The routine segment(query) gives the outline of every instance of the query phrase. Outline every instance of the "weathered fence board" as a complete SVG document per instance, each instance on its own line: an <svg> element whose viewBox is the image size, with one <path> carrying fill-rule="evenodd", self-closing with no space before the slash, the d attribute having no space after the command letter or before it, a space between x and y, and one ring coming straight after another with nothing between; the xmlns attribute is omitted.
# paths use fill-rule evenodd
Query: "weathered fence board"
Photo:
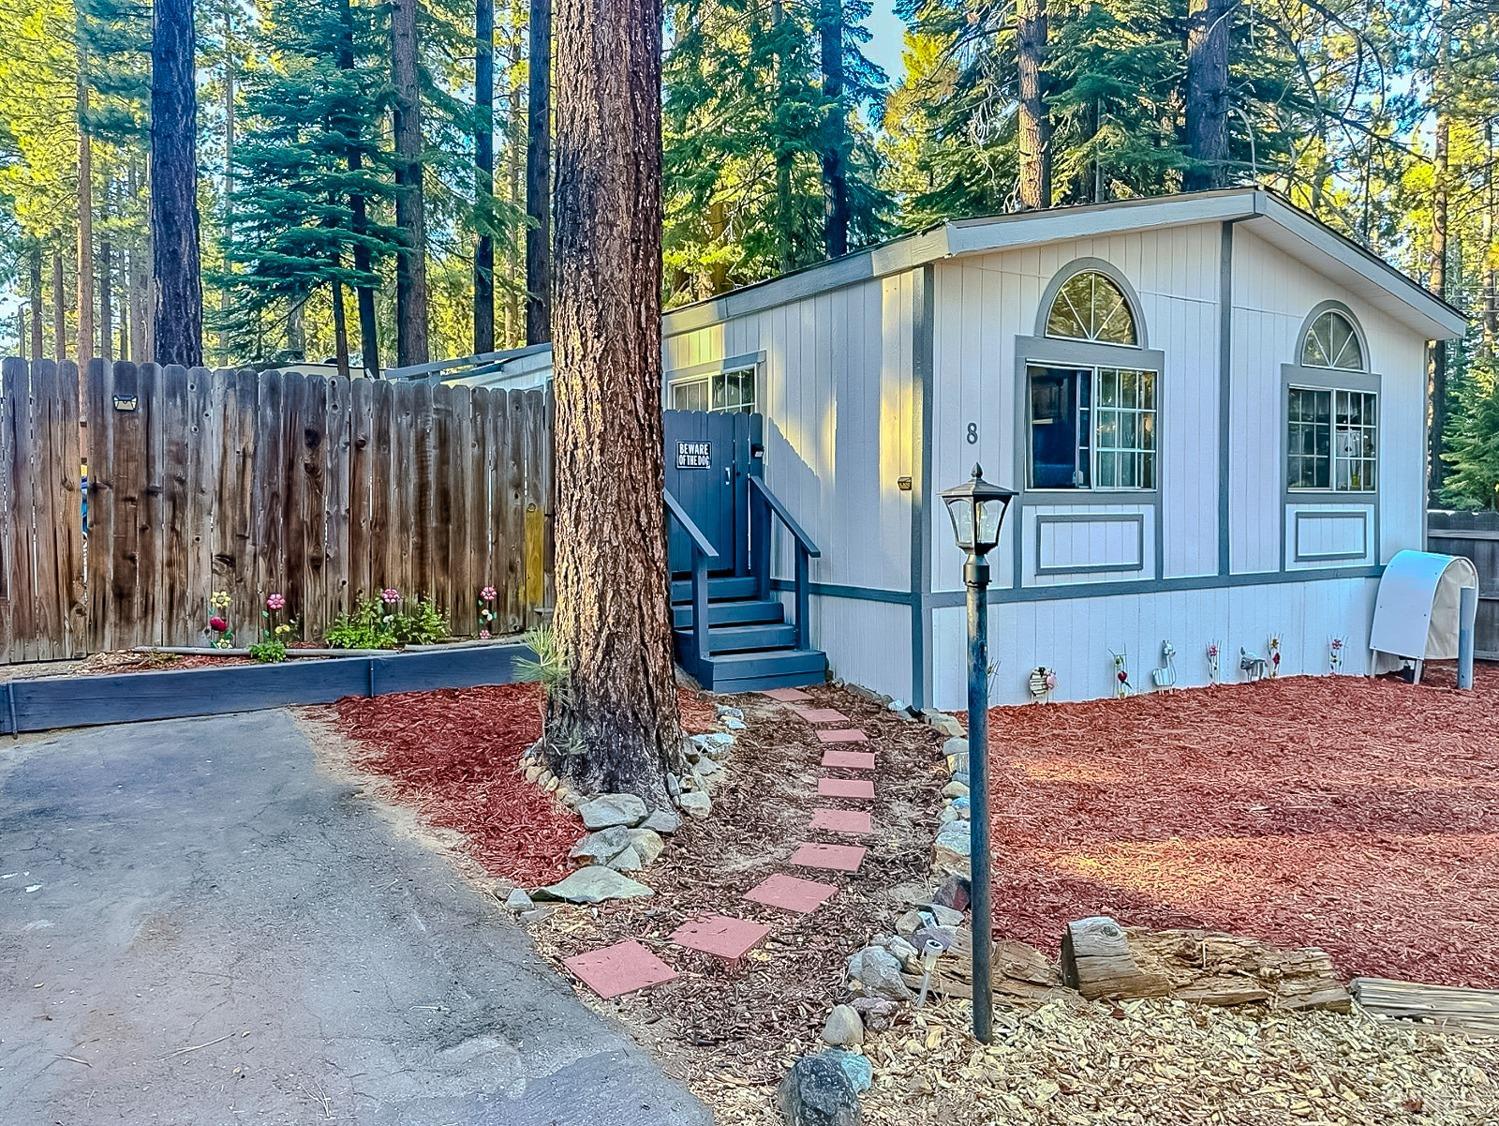
<svg viewBox="0 0 1499 1126"><path fill-rule="evenodd" d="M404 598L433 600L460 636L478 631L477 592L487 584L498 588L496 632L533 626L550 600L550 425L545 391L512 392L345 378L92 361L81 383L74 365L6 360L0 394L0 663L54 659L141 644L197 644L208 640L209 596L225 590L232 603L224 614L242 644L258 638L265 597L281 592L304 637L316 638L359 597L393 586ZM89 478L87 551L81 514L80 470Z"/></svg>
<svg viewBox="0 0 1499 1126"><path fill-rule="evenodd" d="M1463 512L1433 511L1428 513L1428 549L1438 553L1465 556L1473 562L1479 575L1480 597L1475 634L1475 653L1480 659L1499 660L1499 512Z"/></svg>

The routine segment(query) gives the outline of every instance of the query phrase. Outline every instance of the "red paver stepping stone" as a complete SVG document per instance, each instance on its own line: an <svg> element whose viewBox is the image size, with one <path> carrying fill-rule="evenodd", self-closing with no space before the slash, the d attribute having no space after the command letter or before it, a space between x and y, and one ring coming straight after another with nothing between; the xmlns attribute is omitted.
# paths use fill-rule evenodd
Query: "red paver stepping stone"
<svg viewBox="0 0 1499 1126"><path fill-rule="evenodd" d="M811 843L799 844L790 861L793 865L856 873L867 850L861 846Z"/></svg>
<svg viewBox="0 0 1499 1126"><path fill-rule="evenodd" d="M874 783L867 779L819 778L817 793L822 797L861 799L873 799L875 795Z"/></svg>
<svg viewBox="0 0 1499 1126"><path fill-rule="evenodd" d="M770 876L746 893L743 898L770 906L805 914L813 911L835 893L837 889L832 885L778 873Z"/></svg>
<svg viewBox="0 0 1499 1126"><path fill-rule="evenodd" d="M815 732L820 742L831 743L862 742L867 740L867 735L862 730L854 729L823 729Z"/></svg>
<svg viewBox="0 0 1499 1126"><path fill-rule="evenodd" d="M669 937L669 941L683 947L712 954L731 961L738 960L769 933L770 926L749 920L716 914L709 914L690 920L682 925Z"/></svg>
<svg viewBox="0 0 1499 1126"><path fill-rule="evenodd" d="M808 722L815 724L838 723L848 724L849 720L848 716L838 710L829 708L814 708L793 706L792 710L800 717Z"/></svg>
<svg viewBox="0 0 1499 1126"><path fill-rule="evenodd" d="M584 952L564 960L564 965L586 985L602 997L607 999L671 980L677 976L675 971L639 942L627 940L607 947Z"/></svg>
<svg viewBox="0 0 1499 1126"><path fill-rule="evenodd" d="M795 688L776 688L760 692L760 695L782 702L797 702L808 701L812 699L807 693Z"/></svg>
<svg viewBox="0 0 1499 1126"><path fill-rule="evenodd" d="M820 766L827 768L840 768L864 770L873 769L876 764L876 756L872 753L828 749L824 751Z"/></svg>
<svg viewBox="0 0 1499 1126"><path fill-rule="evenodd" d="M842 810L819 807L814 809L809 825L810 829L849 835L858 835L872 832L871 814L865 810Z"/></svg>

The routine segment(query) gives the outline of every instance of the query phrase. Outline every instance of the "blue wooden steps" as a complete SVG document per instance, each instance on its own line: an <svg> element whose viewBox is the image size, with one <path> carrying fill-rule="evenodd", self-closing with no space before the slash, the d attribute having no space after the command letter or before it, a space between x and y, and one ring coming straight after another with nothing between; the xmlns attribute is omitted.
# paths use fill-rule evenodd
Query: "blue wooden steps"
<svg viewBox="0 0 1499 1126"><path fill-rule="evenodd" d="M672 583L674 636L677 660L708 691L735 693L819 683L827 677L826 655L818 650L798 647L796 626L787 620L785 607L779 600L755 598L759 586L753 577L712 578L709 583L708 624L709 656L699 658L693 651L693 612L690 581Z"/></svg>

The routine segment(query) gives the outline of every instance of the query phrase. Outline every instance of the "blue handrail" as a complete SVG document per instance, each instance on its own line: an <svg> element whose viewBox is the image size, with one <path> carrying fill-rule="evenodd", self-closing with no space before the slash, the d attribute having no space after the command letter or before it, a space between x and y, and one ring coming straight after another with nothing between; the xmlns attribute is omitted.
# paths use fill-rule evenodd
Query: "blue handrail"
<svg viewBox="0 0 1499 1126"><path fill-rule="evenodd" d="M667 510L687 534L692 547L692 577L691 584L693 613L691 650L695 662L704 659L711 655L708 615L708 571L710 562L719 559L719 553L670 491L666 489L663 493ZM693 667L692 672L696 675L698 670Z"/></svg>
<svg viewBox="0 0 1499 1126"><path fill-rule="evenodd" d="M751 540L754 559L752 569L758 580L759 594L762 599L770 596L770 518L772 514L781 522L795 542L795 585L797 648L810 649L810 558L820 557L820 550L782 502L758 476L750 476Z"/></svg>

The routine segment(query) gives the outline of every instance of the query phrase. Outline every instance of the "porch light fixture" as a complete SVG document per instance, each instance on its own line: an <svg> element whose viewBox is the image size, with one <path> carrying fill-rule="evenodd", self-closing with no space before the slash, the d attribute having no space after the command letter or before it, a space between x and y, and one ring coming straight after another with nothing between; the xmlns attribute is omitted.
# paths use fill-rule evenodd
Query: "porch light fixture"
<svg viewBox="0 0 1499 1126"><path fill-rule="evenodd" d="M969 482L940 492L951 519L957 546L968 554L963 573L967 592L968 644L968 737L967 778L969 790L970 896L972 908L972 963L973 1029L976 1040L986 1043L992 1040L992 922L987 775L987 748L988 668L986 591L991 577L986 555L998 545L1004 517L1016 492L984 481L981 467L975 464Z"/></svg>

